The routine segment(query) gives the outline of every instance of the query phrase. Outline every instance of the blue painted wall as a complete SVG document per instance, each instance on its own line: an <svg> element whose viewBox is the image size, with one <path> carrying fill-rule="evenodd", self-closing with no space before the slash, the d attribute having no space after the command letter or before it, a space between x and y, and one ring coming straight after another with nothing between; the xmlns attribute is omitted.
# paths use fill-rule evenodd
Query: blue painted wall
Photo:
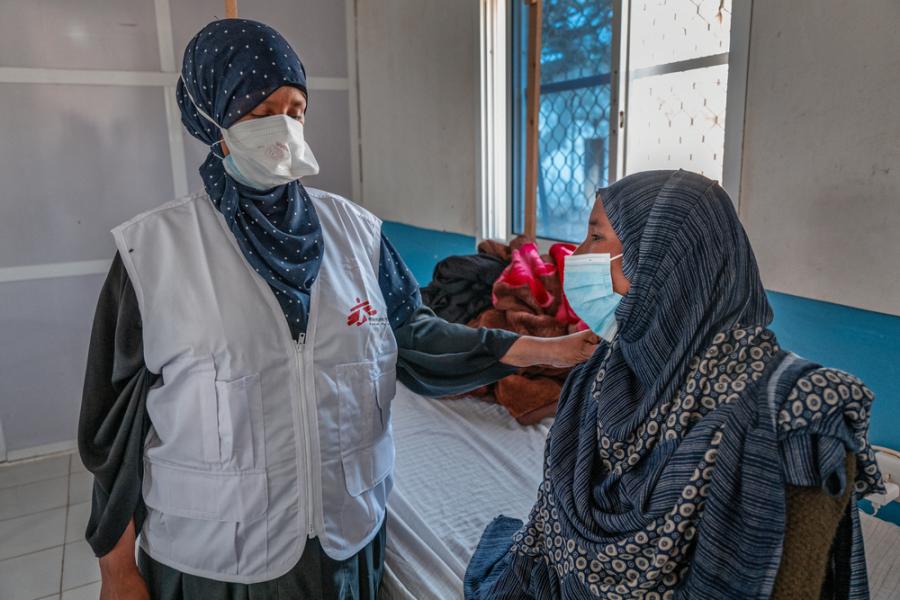
<svg viewBox="0 0 900 600"><path fill-rule="evenodd" d="M900 317L892 316L774 292L770 292L769 296L775 312L775 320L772 326L782 346L816 362L850 372L859 377L872 389L876 396L871 416L870 439L872 443L900 449Z"/></svg>
<svg viewBox="0 0 900 600"><path fill-rule="evenodd" d="M870 422L870 439L872 443L900 449L900 317L877 313L770 291L769 295L775 314L775 320L772 326L782 347L818 363L850 372L861 378L876 394ZM397 223L384 223L384 230L423 287L430 281L434 265L444 257L456 254L469 254L475 252L475 241L473 237L418 228ZM880 511L879 516L900 524L900 503L893 503Z"/></svg>
<svg viewBox="0 0 900 600"><path fill-rule="evenodd" d="M421 287L425 287L431 280L435 264L447 256L472 254L476 252L475 237L420 228L395 222L384 222L382 231L392 243L415 276Z"/></svg>

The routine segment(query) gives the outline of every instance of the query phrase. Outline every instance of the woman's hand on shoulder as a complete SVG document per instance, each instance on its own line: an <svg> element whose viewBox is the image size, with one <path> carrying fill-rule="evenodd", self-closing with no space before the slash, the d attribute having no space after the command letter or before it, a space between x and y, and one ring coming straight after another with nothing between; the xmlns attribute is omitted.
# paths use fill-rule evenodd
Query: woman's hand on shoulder
<svg viewBox="0 0 900 600"><path fill-rule="evenodd" d="M541 365L563 368L573 367L587 360L595 351L601 339L589 329L574 334L552 338L541 338L529 336L522 336L513 344L501 360L505 364L518 367Z"/></svg>

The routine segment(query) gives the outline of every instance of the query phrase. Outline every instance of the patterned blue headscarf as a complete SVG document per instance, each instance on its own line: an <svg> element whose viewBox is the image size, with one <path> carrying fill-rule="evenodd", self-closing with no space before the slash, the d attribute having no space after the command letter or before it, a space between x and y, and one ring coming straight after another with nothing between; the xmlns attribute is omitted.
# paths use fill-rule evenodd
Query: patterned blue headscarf
<svg viewBox="0 0 900 600"><path fill-rule="evenodd" d="M206 190L215 205L225 218L248 262L268 283L277 297L295 337L305 331L311 288L319 269L324 249L321 228L307 192L298 180L263 192L241 185L225 172L218 143L222 137L217 125L227 129L283 85L293 86L308 94L305 70L296 53L277 31L261 23L243 19L228 19L213 22L202 29L189 43L184 54L181 76L176 91L183 124L194 137L211 146L212 150L199 170ZM196 110L193 101L217 122L212 123Z"/></svg>
<svg viewBox="0 0 900 600"><path fill-rule="evenodd" d="M690 359L707 347L715 334L738 325L768 327L773 317L750 244L727 193L710 179L685 171L650 171L629 176L598 192L601 202L623 246L623 271L632 284L615 314L619 325L619 344L607 363L603 394L623 400L608 404L605 427L610 436L630 431L645 420L649 410L670 400L687 370Z"/></svg>

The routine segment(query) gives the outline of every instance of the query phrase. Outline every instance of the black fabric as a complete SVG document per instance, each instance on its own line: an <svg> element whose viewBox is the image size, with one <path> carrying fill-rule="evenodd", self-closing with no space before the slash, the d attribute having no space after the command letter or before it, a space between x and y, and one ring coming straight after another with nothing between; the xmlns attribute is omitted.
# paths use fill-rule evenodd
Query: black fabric
<svg viewBox="0 0 900 600"><path fill-rule="evenodd" d="M137 309L137 300L120 258L117 253L99 298L92 331L77 438L81 460L95 478L91 513L85 535L95 553L100 557L110 552L133 517L139 532L146 512L141 493L143 443L150 424L146 409L146 394L160 376L149 372L144 363L140 315Z"/></svg>
<svg viewBox="0 0 900 600"><path fill-rule="evenodd" d="M149 372L144 364L141 318L135 293L120 257L116 255L98 301L88 357L84 391L78 434L79 449L85 465L95 476L93 502L86 538L97 556L104 556L114 547L132 517L139 532L146 512L141 495L143 445L150 423L146 408L146 393L160 377ZM399 348L398 379L412 389L430 395L447 395L476 388L499 379L516 369L498 362L518 338L516 334L499 330L470 328L440 320L426 307L419 307L406 321L393 329Z"/></svg>
<svg viewBox="0 0 900 600"><path fill-rule="evenodd" d="M139 567L144 578L148 583L151 600L292 600L296 599L337 600L376 600L383 576L386 527L384 523L372 541L357 554L343 561L333 560L325 554L317 538L309 540L300 561L287 573L275 579L255 584L228 583L186 574L156 561L142 550L139 551Z"/></svg>
<svg viewBox="0 0 900 600"><path fill-rule="evenodd" d="M492 306L492 288L495 281L499 278L507 263L497 257L485 254L451 256L439 262L434 269L432 282L421 290L423 302L431 308L437 316L454 323L467 323Z"/></svg>

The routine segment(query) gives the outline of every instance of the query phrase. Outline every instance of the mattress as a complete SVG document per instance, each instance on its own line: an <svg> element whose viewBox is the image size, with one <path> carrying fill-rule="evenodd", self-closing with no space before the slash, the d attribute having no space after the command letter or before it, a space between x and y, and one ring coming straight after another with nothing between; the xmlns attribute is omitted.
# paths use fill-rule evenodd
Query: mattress
<svg viewBox="0 0 900 600"><path fill-rule="evenodd" d="M437 400L421 397L398 384L398 392L391 409L397 452L394 486L388 504L385 573L381 596L383 600L450 600L462 598L465 569L486 525L499 514L526 520L541 479L544 444L551 420L528 427L517 424L502 407L472 398ZM865 541L872 600L900 600L900 527L862 513L861 518Z"/></svg>
<svg viewBox="0 0 900 600"><path fill-rule="evenodd" d="M544 445L550 422L531 426L521 426L500 406L472 398L437 400L421 397L400 384L392 406L392 417L397 454L393 488L388 504L385 574L381 597L393 600L445 600L461 598L465 569L486 525L499 514L525 519L535 499L540 480Z"/></svg>

